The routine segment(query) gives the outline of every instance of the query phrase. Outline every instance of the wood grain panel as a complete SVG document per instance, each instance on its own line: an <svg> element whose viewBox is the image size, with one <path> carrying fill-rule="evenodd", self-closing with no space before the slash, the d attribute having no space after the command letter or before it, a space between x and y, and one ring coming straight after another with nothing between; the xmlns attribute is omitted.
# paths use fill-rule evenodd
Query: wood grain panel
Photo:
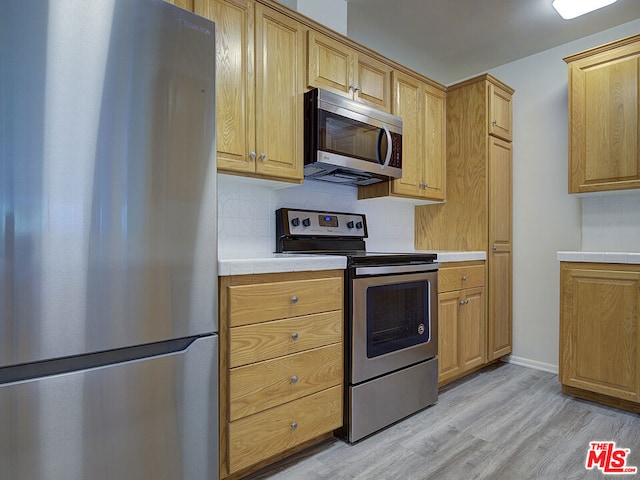
<svg viewBox="0 0 640 480"><path fill-rule="evenodd" d="M561 263L562 302L561 317L561 358L560 379L565 385L633 402L640 402L640 267L628 265L610 265Z"/></svg>
<svg viewBox="0 0 640 480"><path fill-rule="evenodd" d="M301 181L303 177L303 121L304 63L304 30L301 24L287 16L256 3L256 25L255 29L256 67L256 172L262 175Z"/></svg>
<svg viewBox="0 0 640 480"><path fill-rule="evenodd" d="M239 285L229 287L227 291L229 296L229 315L231 327L284 318L293 317L342 309L343 297L343 282L341 278L323 278L321 279L266 283L255 285Z"/></svg>
<svg viewBox="0 0 640 480"><path fill-rule="evenodd" d="M438 291L443 292L481 286L485 285L486 270L484 265L479 265L475 266L466 266L441 268L438 272Z"/></svg>
<svg viewBox="0 0 640 480"><path fill-rule="evenodd" d="M565 58L569 68L569 193L579 193L640 188L640 138L639 132L640 116L640 34Z"/></svg>
<svg viewBox="0 0 640 480"><path fill-rule="evenodd" d="M484 287L465 289L461 294L461 300L466 303L460 307L459 332L460 356L460 366L463 371L470 371L482 365L486 362L486 327L485 316L486 308Z"/></svg>
<svg viewBox="0 0 640 480"><path fill-rule="evenodd" d="M342 383L343 374L343 355L342 344L332 345L236 368L230 369L229 386L230 404L229 417L231 421L241 418Z"/></svg>
<svg viewBox="0 0 640 480"><path fill-rule="evenodd" d="M459 326L459 310L460 294L457 290L453 292L443 293L438 294L439 307L438 305L438 379L439 383L443 382L458 375L460 371L459 336L458 328Z"/></svg>
<svg viewBox="0 0 640 480"><path fill-rule="evenodd" d="M355 74L356 80L356 84L359 89L356 93L355 98L356 100L383 111L391 112L391 67L383 62L365 54L357 53L355 61L357 65Z"/></svg>
<svg viewBox="0 0 640 480"><path fill-rule="evenodd" d="M640 178L638 155L638 58L631 58L595 68L586 70L584 75L585 103L585 127L584 131L585 151L585 182L607 182Z"/></svg>
<svg viewBox="0 0 640 480"><path fill-rule="evenodd" d="M424 192L423 197L433 200L445 201L446 197L446 128L445 124L446 116L446 102L445 93L427 85L423 85L423 95L422 99L423 105L422 111L423 117L422 140L425 159L424 166Z"/></svg>
<svg viewBox="0 0 640 480"><path fill-rule="evenodd" d="M235 367L294 353L342 341L343 321L343 310L329 312L238 327L230 329L230 367Z"/></svg>
<svg viewBox="0 0 640 480"><path fill-rule="evenodd" d="M195 13L216 22L216 134L217 166L220 171L247 172L255 172L255 160L249 157L249 152L255 150L255 103L254 50L253 44L254 32L254 3L246 0L227 1L223 0L195 0Z"/></svg>
<svg viewBox="0 0 640 480"><path fill-rule="evenodd" d="M489 112L488 119L489 123L488 127L490 136L491 134L506 141L512 141L512 97L513 91L508 91L492 83L488 83L489 99Z"/></svg>
<svg viewBox="0 0 640 480"><path fill-rule="evenodd" d="M194 0L164 0L179 7L192 12L194 11Z"/></svg>
<svg viewBox="0 0 640 480"><path fill-rule="evenodd" d="M311 29L307 33L307 48L308 52L307 71L307 86L312 87L320 87L352 99L352 91L350 86L354 84L354 76L353 72L355 52L342 43Z"/></svg>
<svg viewBox="0 0 640 480"><path fill-rule="evenodd" d="M320 435L325 432L330 431L342 425L342 386L337 386L280 406L261 413L244 418L229 424L229 472L235 472Z"/></svg>

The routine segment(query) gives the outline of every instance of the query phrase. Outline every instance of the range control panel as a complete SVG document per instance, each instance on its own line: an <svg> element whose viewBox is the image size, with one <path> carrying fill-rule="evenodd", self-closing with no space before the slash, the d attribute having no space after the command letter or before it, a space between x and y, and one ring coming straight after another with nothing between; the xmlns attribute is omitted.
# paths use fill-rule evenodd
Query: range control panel
<svg viewBox="0 0 640 480"><path fill-rule="evenodd" d="M299 210L283 208L276 211L277 223L281 223L284 235L293 237L302 236L308 236L319 237L323 236L332 237L347 237L366 238L367 234L366 219L364 214L358 214L309 210Z"/></svg>

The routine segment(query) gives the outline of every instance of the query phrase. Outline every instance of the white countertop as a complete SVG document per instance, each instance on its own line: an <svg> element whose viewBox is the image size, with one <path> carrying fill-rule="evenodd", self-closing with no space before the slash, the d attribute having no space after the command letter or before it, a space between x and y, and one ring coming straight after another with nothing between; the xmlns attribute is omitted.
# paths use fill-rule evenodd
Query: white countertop
<svg viewBox="0 0 640 480"><path fill-rule="evenodd" d="M341 269L346 269L346 257L338 255L318 255L282 254L275 253L271 254L258 255L254 257L232 258L218 259L218 275L222 276L271 273ZM486 260L486 255L485 251L473 252L445 251L415 251L419 253L437 253L439 262L451 262L481 260Z"/></svg>
<svg viewBox="0 0 640 480"><path fill-rule="evenodd" d="M604 263L640 264L640 252L596 252L574 251L557 251L557 260L565 262L581 262Z"/></svg>

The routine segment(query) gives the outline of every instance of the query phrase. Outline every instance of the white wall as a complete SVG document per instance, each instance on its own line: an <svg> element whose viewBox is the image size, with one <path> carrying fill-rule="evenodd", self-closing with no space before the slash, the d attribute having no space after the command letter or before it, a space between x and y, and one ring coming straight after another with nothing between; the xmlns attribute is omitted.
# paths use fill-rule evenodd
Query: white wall
<svg viewBox="0 0 640 480"><path fill-rule="evenodd" d="M346 0L297 0L297 10L304 15L346 36L347 34L347 4Z"/></svg>
<svg viewBox="0 0 640 480"><path fill-rule="evenodd" d="M568 146L567 67L562 58L586 49L640 32L640 19L632 22L493 69L489 72L515 89L513 108L514 144L514 208L513 273L514 277L513 304L513 348L512 361L554 371L558 366L559 318L559 266L555 256L557 250L571 250L612 248L614 238L622 241L619 246L639 251L639 203L637 195L581 199L567 193L568 176L567 157ZM615 219L609 216L615 211Z"/></svg>
<svg viewBox="0 0 640 480"><path fill-rule="evenodd" d="M409 203L385 199L357 200L357 188L316 181L306 181L303 185L283 187L282 183L278 184L247 180L240 177L218 175L218 184L219 245L218 251L220 258L241 258L249 256L271 254L275 249L275 210L282 207L345 212L362 213L366 215L369 237L366 241L368 251L384 250L411 251L414 246L414 218L413 205Z"/></svg>

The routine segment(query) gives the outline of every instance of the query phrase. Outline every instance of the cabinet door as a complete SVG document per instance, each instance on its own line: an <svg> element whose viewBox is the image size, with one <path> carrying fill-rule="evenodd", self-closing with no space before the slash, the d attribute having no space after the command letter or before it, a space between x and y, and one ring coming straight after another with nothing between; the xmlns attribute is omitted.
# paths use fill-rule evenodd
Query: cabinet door
<svg viewBox="0 0 640 480"><path fill-rule="evenodd" d="M561 311L560 380L566 385L635 402L640 402L640 269L622 269L612 265L600 266L592 264L581 264L578 268L570 264L562 264L561 277L562 294Z"/></svg>
<svg viewBox="0 0 640 480"><path fill-rule="evenodd" d="M632 57L605 62L594 59L570 66L570 90L569 94L570 122L570 179L569 192L573 193L635 188L640 188L640 161L639 134L638 130L640 66L639 58L637 54Z"/></svg>
<svg viewBox="0 0 640 480"><path fill-rule="evenodd" d="M512 95L506 91L491 83L488 84L489 106L489 114L488 118L489 122L488 131L490 134L507 141L512 141Z"/></svg>
<svg viewBox="0 0 640 480"><path fill-rule="evenodd" d="M303 63L304 55L303 38L304 32L301 24L286 16L256 2L256 39L255 43L256 53L256 137L257 157L256 172L263 175L302 181L303 174Z"/></svg>
<svg viewBox="0 0 640 480"><path fill-rule="evenodd" d="M418 197L423 193L423 165L424 161L422 139L423 106L421 102L422 94L422 83L417 79L400 72L393 72L393 114L403 118L402 155L402 178L392 181L392 193L405 196Z"/></svg>
<svg viewBox="0 0 640 480"><path fill-rule="evenodd" d="M461 298L459 322L460 366L462 371L469 371L486 363L486 343L485 300L484 287L462 290Z"/></svg>
<svg viewBox="0 0 640 480"><path fill-rule="evenodd" d="M391 92L390 82L391 76L391 67L374 58L359 52L356 57L357 68L355 74L355 93L354 98L358 101L366 104L383 111L390 112L391 108L390 92Z"/></svg>
<svg viewBox="0 0 640 480"><path fill-rule="evenodd" d="M491 250L489 254L489 287L488 331L489 335L488 348L488 360L496 359L511 352L512 334L512 148L510 143L490 137L489 147L489 243Z"/></svg>
<svg viewBox="0 0 640 480"><path fill-rule="evenodd" d="M425 85L422 100L422 113L423 117L422 140L424 156L423 170L423 189L422 196L435 201L444 201L446 197L445 180L446 169L445 108L445 93L429 86Z"/></svg>
<svg viewBox="0 0 640 480"><path fill-rule="evenodd" d="M254 2L245 0L226 1L222 0L195 0L195 13L210 19L216 23L216 133L217 165L219 171L255 172L255 155L250 157L249 152L255 152L255 98L253 69L254 61L253 41L254 37L253 25Z"/></svg>
<svg viewBox="0 0 640 480"><path fill-rule="evenodd" d="M309 29L307 36L308 41L307 82L308 87L318 87L349 98L353 98L353 90L355 83L354 72L355 52L341 43L327 36Z"/></svg>
<svg viewBox="0 0 640 480"><path fill-rule="evenodd" d="M442 293L438 295L439 302L438 313L438 379L439 383L445 381L458 375L460 371L458 339L458 327L459 323L458 318L459 311L460 291L454 291L452 292Z"/></svg>

